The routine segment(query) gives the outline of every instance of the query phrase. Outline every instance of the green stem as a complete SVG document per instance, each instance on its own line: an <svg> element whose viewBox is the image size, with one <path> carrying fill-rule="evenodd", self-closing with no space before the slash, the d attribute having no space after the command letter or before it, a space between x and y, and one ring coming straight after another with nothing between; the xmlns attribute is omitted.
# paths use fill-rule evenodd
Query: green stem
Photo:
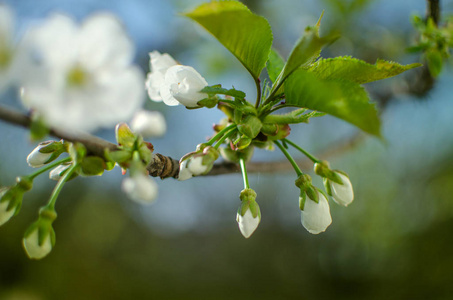
<svg viewBox="0 0 453 300"><path fill-rule="evenodd" d="M53 191L51 195L51 197L46 207L47 208L51 210L55 210L55 204L59 194L63 187L70 177L75 170L77 166L73 164L73 165L70 166L68 170L58 182Z"/></svg>
<svg viewBox="0 0 453 300"><path fill-rule="evenodd" d="M293 142L285 138L283 141L289 144L301 152L305 155L314 163L318 163L321 161L315 157L305 150Z"/></svg>
<svg viewBox="0 0 453 300"><path fill-rule="evenodd" d="M257 96L256 101L255 108L258 108L260 104L261 98L261 92L260 79L258 78L254 80L256 81L255 82L257 90Z"/></svg>
<svg viewBox="0 0 453 300"><path fill-rule="evenodd" d="M298 176L298 177L304 174L299 167L296 162L286 149L277 141L274 141L274 142L280 149L286 157L293 167L295 171Z"/></svg>
<svg viewBox="0 0 453 300"><path fill-rule="evenodd" d="M249 189L250 188L248 179L248 175L247 174L245 162L243 158L240 158L240 165L243 177L244 184L244 188L247 189Z"/></svg>
<svg viewBox="0 0 453 300"><path fill-rule="evenodd" d="M27 176L30 180L32 180L36 177L45 172L61 164L71 161L71 157L67 157L67 158L62 159L46 165L35 172Z"/></svg>
<svg viewBox="0 0 453 300"><path fill-rule="evenodd" d="M230 131L229 130L226 134L225 133L223 137L219 139L214 147L217 149L218 149L221 144L236 130L236 125L234 124L233 123L234 127L235 128L231 128Z"/></svg>
<svg viewBox="0 0 453 300"><path fill-rule="evenodd" d="M236 127L236 124L231 124L220 131L205 144L212 146L213 143L220 138L227 132L233 128Z"/></svg>

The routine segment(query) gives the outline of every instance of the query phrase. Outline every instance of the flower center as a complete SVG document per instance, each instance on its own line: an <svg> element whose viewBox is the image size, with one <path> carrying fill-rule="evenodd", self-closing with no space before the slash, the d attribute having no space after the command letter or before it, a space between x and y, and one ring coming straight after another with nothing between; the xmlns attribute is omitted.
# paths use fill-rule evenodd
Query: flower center
<svg viewBox="0 0 453 300"><path fill-rule="evenodd" d="M79 66L76 66L70 70L67 75L67 82L69 86L78 87L83 86L87 81L88 74Z"/></svg>

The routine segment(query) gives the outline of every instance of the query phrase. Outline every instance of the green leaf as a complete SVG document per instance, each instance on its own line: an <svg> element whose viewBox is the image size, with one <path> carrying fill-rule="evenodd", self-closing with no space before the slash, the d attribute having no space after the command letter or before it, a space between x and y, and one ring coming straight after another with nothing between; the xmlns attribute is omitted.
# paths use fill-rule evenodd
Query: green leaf
<svg viewBox="0 0 453 300"><path fill-rule="evenodd" d="M369 102L369 98L365 90L358 84L353 82L342 80L325 80L318 78L315 74L303 69L299 69L290 76L285 84L286 100L286 104L302 107L323 112L335 116L348 122L373 135L380 136L380 121L374 104Z"/></svg>
<svg viewBox="0 0 453 300"><path fill-rule="evenodd" d="M276 85L283 83L289 75L299 68L306 68L310 66L320 55L322 49L325 45L329 44L339 37L336 35L330 35L321 38L319 35L319 28L322 14L318 22L315 26L306 28L305 33L297 42L290 54L286 64L278 81ZM274 87L276 86L274 83Z"/></svg>
<svg viewBox="0 0 453 300"><path fill-rule="evenodd" d="M281 72L284 67L285 63L285 61L275 49L271 49L271 50L267 64L267 71L270 79L273 83L277 80L278 76Z"/></svg>
<svg viewBox="0 0 453 300"><path fill-rule="evenodd" d="M81 163L81 175L86 176L98 176L102 175L106 166L104 161L102 158L94 156L88 156L83 159Z"/></svg>
<svg viewBox="0 0 453 300"><path fill-rule="evenodd" d="M308 109L304 108L299 108L301 109L294 110L288 113L284 114L269 115L265 117L263 121L264 123L279 124L292 124L301 123L303 122L308 123L310 118L323 116L326 114L315 111L303 114Z"/></svg>
<svg viewBox="0 0 453 300"><path fill-rule="evenodd" d="M208 86L202 89L200 92L205 93L210 95L214 95L219 94L224 95L231 96L236 98L245 99L246 95L245 93L239 90L234 89L227 89L223 88L219 85L215 85L217 86Z"/></svg>
<svg viewBox="0 0 453 300"><path fill-rule="evenodd" d="M265 18L255 15L244 5L237 1L213 1L201 5L191 12L184 14L188 17L197 22L213 35L218 40L239 60L257 81L260 74L265 65L268 58L272 43L272 32L269 24Z"/></svg>
<svg viewBox="0 0 453 300"><path fill-rule="evenodd" d="M352 81L361 84L379 80L395 76L408 70L421 66L421 64L417 63L406 65L401 65L397 63L378 59L374 65L370 64L358 59L347 56L344 57L340 57L325 59L321 59L311 66L309 70L315 74L318 78L330 80L335 79Z"/></svg>
<svg viewBox="0 0 453 300"><path fill-rule="evenodd" d="M441 73L443 66L443 61L442 54L438 51L436 50L426 51L425 55L428 65L429 70L432 76L435 78Z"/></svg>

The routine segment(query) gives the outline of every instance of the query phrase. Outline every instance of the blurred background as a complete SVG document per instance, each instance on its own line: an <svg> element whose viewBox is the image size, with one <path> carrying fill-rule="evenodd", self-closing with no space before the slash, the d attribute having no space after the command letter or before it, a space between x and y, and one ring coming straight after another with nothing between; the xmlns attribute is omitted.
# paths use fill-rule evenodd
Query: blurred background
<svg viewBox="0 0 453 300"><path fill-rule="evenodd" d="M235 218L243 179L239 173L177 182L170 178L159 182L159 199L154 205L146 207L130 202L120 190L121 170L115 169L98 178L78 178L66 185L57 204L58 218L54 224L58 241L51 254L41 261L30 261L22 249L21 240L25 229L37 218L37 209L47 201L54 183L45 178L38 178L31 193L27 194L20 214L0 228L0 299L301 299L452 299L453 294L453 118L452 79L451 66L447 66L433 87L416 96L397 92L412 84L413 72L367 86L375 100L381 100L384 142L367 135L345 150L336 148L358 135L357 129L342 121L328 116L292 128L292 139L315 154L327 151L336 153L327 157L333 167L349 174L355 190L355 201L347 209L331 203L332 224L324 234L310 235L301 225L295 174L291 171L275 174L253 174L250 179L251 187L256 190L262 214L261 225L250 239L244 239L238 230ZM21 33L55 11L68 14L79 20L97 11L111 11L122 20L137 48L136 62L148 73L148 52L155 50L169 53L183 64L193 66L211 83L243 90L253 99L255 87L247 72L217 41L195 24L178 14L191 9L204 1L160 0L2 0L15 10L18 20L17 29ZM274 45L285 58L305 27L314 24L324 9L322 31L339 30L343 37L323 51L323 57L350 55L372 63L379 58L406 63L420 61L420 56L406 53L417 37L409 21L414 14L425 16L425 0L285 0L249 0L244 2L253 11L268 18L274 33ZM211 125L223 117L219 111L205 109L188 111L183 106L171 107L147 101L147 109L163 111L169 130L165 137L151 141L157 152L178 158L190 151L212 133ZM16 176L32 172L24 160L33 147L26 130L0 122L0 185L12 185ZM282 160L282 154L256 150L254 161ZM12 90L1 98L2 104L24 111ZM453 1L441 1L443 17L453 12ZM114 142L114 133L113 129L97 132L99 136Z"/></svg>

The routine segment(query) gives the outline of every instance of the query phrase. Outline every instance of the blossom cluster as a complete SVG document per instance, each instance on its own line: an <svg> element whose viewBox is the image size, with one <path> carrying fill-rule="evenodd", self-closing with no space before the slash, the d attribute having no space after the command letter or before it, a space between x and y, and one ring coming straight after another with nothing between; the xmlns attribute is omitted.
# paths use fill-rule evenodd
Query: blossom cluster
<svg viewBox="0 0 453 300"><path fill-rule="evenodd" d="M15 21L13 12L6 5L0 5L0 94L10 86L20 87L21 99L24 106L32 111L35 119L40 119L47 126L73 132L92 131L102 127L110 127L120 122L129 121L142 106L145 98L145 92L143 87L144 77L139 67L133 63L134 53L134 45L127 35L123 25L116 17L108 13L96 13L79 24L69 16L55 13L36 26L29 29L20 39L14 35ZM150 134L161 134L166 130L160 125L162 117L160 115L154 127L160 127ZM137 121L135 126L144 127L143 121Z"/></svg>

